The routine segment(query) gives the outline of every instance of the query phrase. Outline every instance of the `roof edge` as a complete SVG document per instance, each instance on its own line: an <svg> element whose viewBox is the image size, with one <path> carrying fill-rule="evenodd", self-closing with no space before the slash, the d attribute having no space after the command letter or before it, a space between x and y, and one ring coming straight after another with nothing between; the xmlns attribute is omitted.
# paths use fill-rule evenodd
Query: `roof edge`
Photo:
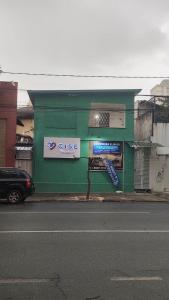
<svg viewBox="0 0 169 300"><path fill-rule="evenodd" d="M50 94L67 95L74 95L91 94L111 94L122 93L133 94L134 96L141 92L142 89L97 89L93 90L89 89L91 90L29 90L27 91L30 97L32 96L46 94Z"/></svg>

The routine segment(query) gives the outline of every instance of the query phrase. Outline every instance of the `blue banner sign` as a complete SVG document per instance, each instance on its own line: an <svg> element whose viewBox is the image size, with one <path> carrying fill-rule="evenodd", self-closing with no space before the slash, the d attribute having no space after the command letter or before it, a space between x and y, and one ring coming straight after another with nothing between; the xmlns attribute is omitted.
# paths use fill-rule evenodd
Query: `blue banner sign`
<svg viewBox="0 0 169 300"><path fill-rule="evenodd" d="M114 167L112 160L104 159L103 160L103 161L106 167L107 172L110 177L113 184L113 185L117 187L119 184L119 178L117 173Z"/></svg>
<svg viewBox="0 0 169 300"><path fill-rule="evenodd" d="M94 155L107 154L116 154L121 152L121 150L120 143L104 142L96 142L98 143L94 143L93 148L93 153Z"/></svg>

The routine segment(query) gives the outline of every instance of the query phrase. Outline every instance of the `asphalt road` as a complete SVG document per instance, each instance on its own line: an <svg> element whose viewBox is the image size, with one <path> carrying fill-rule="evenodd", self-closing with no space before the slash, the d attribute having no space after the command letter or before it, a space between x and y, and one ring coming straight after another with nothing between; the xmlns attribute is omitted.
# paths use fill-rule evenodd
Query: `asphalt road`
<svg viewBox="0 0 169 300"><path fill-rule="evenodd" d="M50 203L27 203L19 205L0 204L0 300L91 300L95 299L102 300L144 300L169 299L169 204L165 203L65 203L48 202Z"/></svg>

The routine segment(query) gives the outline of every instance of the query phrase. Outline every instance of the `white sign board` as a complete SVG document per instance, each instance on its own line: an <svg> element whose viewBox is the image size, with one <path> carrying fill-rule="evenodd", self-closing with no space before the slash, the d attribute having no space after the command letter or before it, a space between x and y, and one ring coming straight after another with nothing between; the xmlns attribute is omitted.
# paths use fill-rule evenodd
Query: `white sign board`
<svg viewBox="0 0 169 300"><path fill-rule="evenodd" d="M80 138L69 138L51 137L44 137L44 158L80 158Z"/></svg>

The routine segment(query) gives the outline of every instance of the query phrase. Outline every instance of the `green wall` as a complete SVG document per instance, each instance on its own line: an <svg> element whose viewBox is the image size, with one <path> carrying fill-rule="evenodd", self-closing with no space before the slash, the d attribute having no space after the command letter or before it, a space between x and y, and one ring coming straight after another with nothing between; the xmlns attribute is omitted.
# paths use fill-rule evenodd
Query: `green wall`
<svg viewBox="0 0 169 300"><path fill-rule="evenodd" d="M104 92L73 92L69 93L63 92L30 91L29 95L34 105L35 117L34 155L33 166L33 176L37 193L38 192L79 193L83 193L87 192L88 157L89 155L89 141L94 140L126 141L124 149L124 171L118 171L121 185L117 188L128 192L133 191L134 187L133 183L134 157L133 149L128 146L127 141L134 141L134 113L133 111L135 90L123 92L119 91L114 92L113 90L108 93ZM113 128L88 128L89 115L90 111L90 105L94 102L124 104L126 105L126 127L121 129ZM79 137L81 140L81 159L43 159L43 140L45 136L68 137ZM91 192L98 193L109 193L117 190L112 184L110 179L105 171L90 171L91 185Z"/></svg>

